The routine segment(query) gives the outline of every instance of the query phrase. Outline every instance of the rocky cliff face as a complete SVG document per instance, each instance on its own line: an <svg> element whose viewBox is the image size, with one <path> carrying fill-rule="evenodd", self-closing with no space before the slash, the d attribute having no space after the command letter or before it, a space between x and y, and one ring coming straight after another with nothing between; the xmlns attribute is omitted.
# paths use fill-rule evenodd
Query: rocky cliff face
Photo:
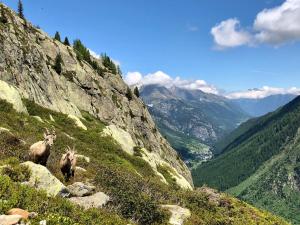
<svg viewBox="0 0 300 225"><path fill-rule="evenodd" d="M168 143L157 130L155 125L144 103L137 96L132 96L132 99L126 97L128 86L123 81L120 75L117 75L106 72L101 76L85 61L78 61L76 54L72 48L54 40L41 30L36 28L28 22L21 19L11 10L4 6L3 9L8 20L6 24L0 23L0 80L0 97L4 98L13 103L16 102L15 107L21 111L26 112L26 108L20 102L20 98L24 98L32 100L36 103L47 108L77 117L82 118L81 112L86 111L108 124L108 125L118 127L116 129L129 134L133 143L129 148L133 149L133 145L143 148L149 156L148 161L154 162L154 166L160 163L167 164L175 169L185 186L193 186L190 173L188 169ZM58 54L62 56L62 72L59 76L53 68L54 62ZM7 95L9 89L15 96ZM95 59L101 67L102 65L101 60ZM152 159L149 155L155 155Z"/></svg>

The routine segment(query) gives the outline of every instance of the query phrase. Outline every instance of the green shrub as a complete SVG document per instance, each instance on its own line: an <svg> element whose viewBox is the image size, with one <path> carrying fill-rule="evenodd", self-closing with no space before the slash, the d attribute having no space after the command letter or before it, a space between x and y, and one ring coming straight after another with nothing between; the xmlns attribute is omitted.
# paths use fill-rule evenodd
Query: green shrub
<svg viewBox="0 0 300 225"><path fill-rule="evenodd" d="M105 71L106 70L102 69L100 65L96 61L92 60L92 58L90 54L90 52L83 44L79 39L78 39L74 41L73 47L77 56L77 59L80 61L84 60L85 61L92 66L93 69L101 76L103 76Z"/></svg>
<svg viewBox="0 0 300 225"><path fill-rule="evenodd" d="M64 42L63 42L66 46L70 46L70 43L68 37L65 37Z"/></svg>
<svg viewBox="0 0 300 225"><path fill-rule="evenodd" d="M139 99L140 95L138 87L135 87L134 89L134 93L136 96L137 97L138 97Z"/></svg>
<svg viewBox="0 0 300 225"><path fill-rule="evenodd" d="M164 165L159 165L157 168L158 172L161 173L169 184L169 185L173 187L174 189L179 190L180 188L177 183L175 178L172 175L171 168L168 167Z"/></svg>
<svg viewBox="0 0 300 225"><path fill-rule="evenodd" d="M5 13L4 8L1 4L0 10L1 10L0 18L0 22L5 24L6 22L7 24L8 20Z"/></svg>
<svg viewBox="0 0 300 225"><path fill-rule="evenodd" d="M121 77L122 75L122 71L119 65L117 67L117 72Z"/></svg>
<svg viewBox="0 0 300 225"><path fill-rule="evenodd" d="M58 74L61 74L62 70L62 65L63 61L61 55L62 54L58 54L55 59L54 65L53 68Z"/></svg>
<svg viewBox="0 0 300 225"><path fill-rule="evenodd" d="M142 157L143 155L142 154L143 152L141 147L137 146L136 145L133 149L134 153L134 156Z"/></svg>
<svg viewBox="0 0 300 225"><path fill-rule="evenodd" d="M158 203L156 199L152 195L146 194L147 191L151 193L151 186L143 181L143 179L137 175L129 174L128 172L117 169L113 169L108 167L100 167L95 179L96 182L105 188L105 190L112 198L112 207L125 218L131 219L141 224L161 224L167 220L167 214L160 208Z"/></svg>
<svg viewBox="0 0 300 225"><path fill-rule="evenodd" d="M2 170L0 167L0 173L3 175L7 175L12 181L17 182L24 182L29 180L30 176L30 170L25 166L19 165L21 164L18 164L14 165L9 165L3 166Z"/></svg>
<svg viewBox="0 0 300 225"><path fill-rule="evenodd" d="M13 109L13 105L10 103L9 103L5 100L0 99L0 108L2 112L10 113L16 111Z"/></svg>
<svg viewBox="0 0 300 225"><path fill-rule="evenodd" d="M61 37L59 32L57 30L54 37L55 41L56 40L60 42L61 42Z"/></svg>
<svg viewBox="0 0 300 225"><path fill-rule="evenodd" d="M74 40L73 47L77 55L77 57L79 61L84 60L89 63L91 63L91 58L89 50L87 49L79 39L75 39L77 40Z"/></svg>
<svg viewBox="0 0 300 225"><path fill-rule="evenodd" d="M78 225L78 223L75 223L71 218L56 214L53 213L52 215L52 213L48 215L47 216L45 219L47 221L47 225L59 225L57 224L62 225Z"/></svg>
<svg viewBox="0 0 300 225"><path fill-rule="evenodd" d="M127 98L130 102L133 98L133 95L131 90L128 86L125 96L126 95Z"/></svg>
<svg viewBox="0 0 300 225"><path fill-rule="evenodd" d="M103 65L105 67L112 73L116 75L118 72L117 66L115 64L110 58L110 57L105 54L101 54L103 55L101 56ZM120 69L119 70L120 72Z"/></svg>
<svg viewBox="0 0 300 225"><path fill-rule="evenodd" d="M107 71L100 66L99 65L96 61L91 60L90 63L90 64L95 71L101 76L103 77L105 72Z"/></svg>
<svg viewBox="0 0 300 225"><path fill-rule="evenodd" d="M99 209L83 210L83 209L72 204L68 200L57 197L55 198L49 198L45 193L26 186L14 183L6 176L0 176L0 214L5 214L10 209L15 207L25 209L31 212L38 212L38 217L30 222L34 225L38 225L40 220L47 220L47 224L60 225L93 225L97 224L118 225L123 225L128 224L128 221L123 220L114 214L114 213Z"/></svg>
<svg viewBox="0 0 300 225"><path fill-rule="evenodd" d="M23 4L21 0L19 0L18 3L18 14L20 18L25 20L24 11Z"/></svg>
<svg viewBox="0 0 300 225"><path fill-rule="evenodd" d="M76 74L76 72L74 71L66 71L61 74L69 81L72 82L74 81L73 78Z"/></svg>

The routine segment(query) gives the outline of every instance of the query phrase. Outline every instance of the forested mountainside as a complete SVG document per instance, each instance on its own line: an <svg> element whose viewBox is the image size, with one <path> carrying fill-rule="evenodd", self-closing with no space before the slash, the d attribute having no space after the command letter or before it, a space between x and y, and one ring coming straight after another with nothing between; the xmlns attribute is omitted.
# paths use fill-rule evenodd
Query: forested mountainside
<svg viewBox="0 0 300 225"><path fill-rule="evenodd" d="M260 210L227 195L206 187L194 190L189 170L177 154L157 130L145 105L125 84L118 69L106 54L100 59L93 58L85 46L77 39L72 46L53 39L5 6L0 3L0 160L0 223L10 218L11 209L24 210L31 224L89 225L102 224L217 224L288 224L284 220L265 211ZM29 147L38 141L45 143L50 142L49 134L54 143L50 148L50 155L46 167L29 161ZM72 168L75 176L65 180L60 170L60 159L66 159L63 154L69 145L77 151L73 153L78 161ZM13 219L22 220L16 214Z"/></svg>
<svg viewBox="0 0 300 225"><path fill-rule="evenodd" d="M254 99L245 98L233 99L232 102L237 104L249 115L253 117L257 117L262 116L270 112L272 112L276 110L280 107L286 104L292 100L296 97L296 95L288 94L279 94L277 95L272 95L264 98Z"/></svg>
<svg viewBox="0 0 300 225"><path fill-rule="evenodd" d="M219 144L222 154L211 161L203 164L193 171L194 180L197 187L205 184L223 191L227 191L234 194L239 197L258 206L272 211L292 221L296 224L300 223L298 211L300 207L299 191L300 187L299 182L299 149L298 144L299 140L300 112L300 96L278 110L262 117L250 120L242 125L229 136L227 142L223 142Z"/></svg>
<svg viewBox="0 0 300 225"><path fill-rule="evenodd" d="M150 113L153 117L159 129L172 145L182 156L187 163L192 166L201 161L212 157L212 146L221 138L228 134L242 122L249 118L236 104L232 103L227 99L223 97L211 94L205 93L200 90L189 90L176 87L167 88L159 85L148 85L140 88L140 95L148 106Z"/></svg>

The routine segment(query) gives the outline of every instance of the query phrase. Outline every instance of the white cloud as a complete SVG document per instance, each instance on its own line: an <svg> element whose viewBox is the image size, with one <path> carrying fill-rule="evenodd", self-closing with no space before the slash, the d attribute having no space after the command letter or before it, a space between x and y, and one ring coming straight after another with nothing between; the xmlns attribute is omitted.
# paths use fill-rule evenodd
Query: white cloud
<svg viewBox="0 0 300 225"><path fill-rule="evenodd" d="M101 55L97 53L90 49L88 49L91 55L97 59L101 59ZM118 66L122 65L121 64L120 61L113 59L111 60Z"/></svg>
<svg viewBox="0 0 300 225"><path fill-rule="evenodd" d="M254 29L259 32L256 35L257 40L264 43L268 43L276 45L281 44L286 42L300 40L300 0L286 0L281 6L270 9L266 9L258 14L254 23Z"/></svg>
<svg viewBox="0 0 300 225"><path fill-rule="evenodd" d="M113 61L115 65L120 66L121 66L121 62L119 60L113 59L111 60Z"/></svg>
<svg viewBox="0 0 300 225"><path fill-rule="evenodd" d="M169 88L174 86L185 89L192 90L200 90L204 92L223 96L232 99L248 98L251 99L259 99L267 97L273 95L283 94L287 94L300 95L300 88L293 87L289 88L281 88L266 86L259 88L251 89L244 91L233 92L229 93L221 90L203 80L190 80L182 79L179 77L173 78L167 74L161 71L156 71L158 72L148 74L143 76L140 72L128 72L125 77L125 81L128 85L133 86L139 86L137 87L154 84L163 86Z"/></svg>
<svg viewBox="0 0 300 225"><path fill-rule="evenodd" d="M126 76L125 77L125 81L128 85L133 86L138 86L149 85L154 84L164 86L168 88L175 86L178 87L186 89L195 90L200 90L207 93L218 94L219 94L219 92L217 88L212 85L208 84L203 80L186 80L182 79L179 77L173 78L167 74L161 71L157 71L157 72L144 75L138 72L128 72Z"/></svg>
<svg viewBox="0 0 300 225"><path fill-rule="evenodd" d="M140 84L142 80L142 78L143 78L141 73L137 72L128 72L124 79L126 83L130 86L136 86Z"/></svg>
<svg viewBox="0 0 300 225"><path fill-rule="evenodd" d="M286 88L279 88L273 87L265 86L259 89L252 89L245 91L229 93L230 94L225 95L225 97L232 99L246 98L253 99L258 99L267 97L272 95L285 94L289 94L300 95L300 89L295 87L284 89Z"/></svg>
<svg viewBox="0 0 300 225"><path fill-rule="evenodd" d="M229 20L222 21L222 22L211 29L211 34L213 35L216 46L218 49L222 49L227 48L236 47L249 44L251 43L251 35L246 31L240 28L240 22L236 19L227 19Z"/></svg>
<svg viewBox="0 0 300 225"><path fill-rule="evenodd" d="M92 50L90 49L88 49L91 55L96 58L99 59L101 58L101 56Z"/></svg>
<svg viewBox="0 0 300 225"><path fill-rule="evenodd" d="M213 35L216 46L221 49L240 46L245 45L251 45L264 43L269 44L276 46L289 42L296 41L300 41L300 0L287 0L279 6L269 9L265 9L257 14L255 21L254 20L252 31L246 31L240 27L240 22L236 19L230 19L223 21L219 24L211 29L211 34Z"/></svg>

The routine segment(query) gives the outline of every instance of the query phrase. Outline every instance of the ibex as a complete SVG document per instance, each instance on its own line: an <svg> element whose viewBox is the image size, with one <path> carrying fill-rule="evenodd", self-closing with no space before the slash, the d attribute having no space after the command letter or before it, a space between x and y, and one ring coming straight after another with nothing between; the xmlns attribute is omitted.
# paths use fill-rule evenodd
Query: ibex
<svg viewBox="0 0 300 225"><path fill-rule="evenodd" d="M56 134L54 129L51 134L48 129L46 129L46 133L44 133L44 141L40 141L34 144L30 147L30 151L29 155L32 162L46 166L48 158L50 154L50 150L53 144L54 144L54 140L56 140Z"/></svg>
<svg viewBox="0 0 300 225"><path fill-rule="evenodd" d="M67 152L66 153L62 155L62 157L60 161L60 167L61 171L65 178L65 181L69 181L69 180L71 176L74 177L75 173L76 166L77 160L77 158L75 154L75 147L73 147L73 151L68 145L67 148Z"/></svg>

